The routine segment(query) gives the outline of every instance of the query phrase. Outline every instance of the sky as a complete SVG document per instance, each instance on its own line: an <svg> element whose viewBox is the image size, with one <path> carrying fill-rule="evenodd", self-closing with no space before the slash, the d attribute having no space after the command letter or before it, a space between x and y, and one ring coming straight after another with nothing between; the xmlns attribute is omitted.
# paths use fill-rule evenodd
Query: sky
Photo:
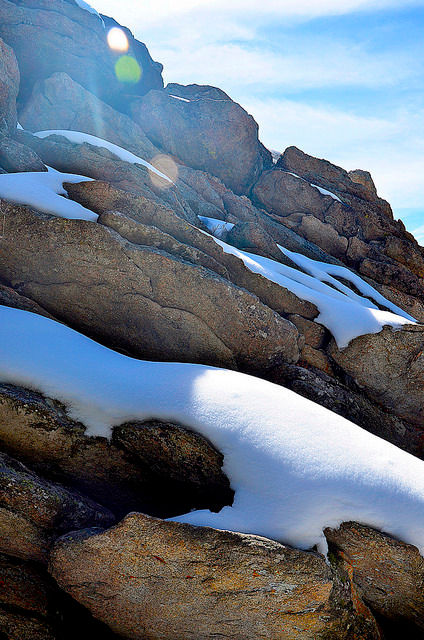
<svg viewBox="0 0 424 640"><path fill-rule="evenodd" d="M209 84L220 87L254 116L259 125L260 138L269 149L282 151L293 144L310 154L327 159L349 170L359 168L371 171L379 193L391 203L396 218L400 218L424 245L424 0L110 0L90 0L93 7L128 27L140 41L145 42L153 58L164 64L164 82Z"/></svg>

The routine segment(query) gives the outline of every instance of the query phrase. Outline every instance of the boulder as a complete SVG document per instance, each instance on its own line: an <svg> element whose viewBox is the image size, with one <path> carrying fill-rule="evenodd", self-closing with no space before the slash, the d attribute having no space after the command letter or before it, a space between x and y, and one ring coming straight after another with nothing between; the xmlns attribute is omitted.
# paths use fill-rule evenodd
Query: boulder
<svg viewBox="0 0 424 640"><path fill-rule="evenodd" d="M55 538L67 531L88 526L107 526L113 523L114 519L111 513L82 495L41 478L20 463L6 455L0 453L0 552L21 558L46 562L51 545Z"/></svg>
<svg viewBox="0 0 424 640"><path fill-rule="evenodd" d="M417 639L424 636L424 593L422 587L424 580L424 560L415 547L394 539L383 533L357 523L344 523L337 529L326 529L325 534L329 544L331 554L339 564L345 568L351 580L364 600L383 624L383 628L391 635L387 637L405 637Z"/></svg>
<svg viewBox="0 0 424 640"><path fill-rule="evenodd" d="M20 143L9 137L0 138L0 165L8 172L28 172L47 171L47 168L37 154L32 149L25 145Z"/></svg>
<svg viewBox="0 0 424 640"><path fill-rule="evenodd" d="M5 133L14 131L17 122L16 101L19 89L20 76L17 61L13 51L0 37L0 132Z"/></svg>
<svg viewBox="0 0 424 640"><path fill-rule="evenodd" d="M329 348L330 356L345 372L351 376L359 387L376 402L386 408L391 413L422 429L424 413L424 325L404 325L399 331L386 327L379 333L364 335L354 339L344 350L339 350L332 339Z"/></svg>
<svg viewBox="0 0 424 640"><path fill-rule="evenodd" d="M254 120L241 106L234 102L223 92L212 87L195 85L184 87L180 85L168 85L165 91L153 91L131 103L131 113L133 118L141 127L154 144L194 168L209 172L222 179L225 184L237 194L247 193L262 171L272 165L271 155L264 150L258 139L258 126Z"/></svg>
<svg viewBox="0 0 424 640"><path fill-rule="evenodd" d="M353 629L363 639L380 638L371 614L366 617L354 612L347 585L343 585L321 556L292 549L263 538L159 520L140 514L130 514L119 525L105 532L91 531L71 533L58 541L51 556L50 571L60 587L85 606L116 633L133 640L174 640L178 638L201 640L222 637L236 640L283 639L291 638L317 640L330 637L335 640L349 638Z"/></svg>
<svg viewBox="0 0 424 640"><path fill-rule="evenodd" d="M2 449L23 461L38 473L56 482L62 482L106 506L120 518L131 510L145 510L155 515L166 517L196 509L207 508L218 510L228 504L232 504L233 494L226 476L222 470L223 456L203 437L178 425L154 421L116 426L110 439L86 436L84 426L69 419L65 407L58 402L31 391L9 385L0 385L0 441Z"/></svg>
<svg viewBox="0 0 424 640"><path fill-rule="evenodd" d="M46 78L57 72L65 72L90 91L111 104L122 107L126 101L126 94L142 95L153 88L157 89L163 86L161 74L162 66L152 60L145 46L134 39L129 31L125 29L129 42L129 49L127 55L132 57L139 72L132 83L120 81L114 67L122 54L109 48L107 38L109 26L116 26L115 21L106 19L102 20L97 16L79 7L76 2L57 0L29 0L23 3L18 0L0 0L0 36L14 51L18 60L21 77L20 97L24 102L30 94L35 82Z"/></svg>
<svg viewBox="0 0 424 640"><path fill-rule="evenodd" d="M117 111L75 81L65 73L55 73L50 77L36 83L31 95L24 105L20 110L19 119L23 127L31 131L58 130L67 130L78 131L96 136L118 145L148 161L152 159L158 152L146 136L140 127L124 114Z"/></svg>
<svg viewBox="0 0 424 640"><path fill-rule="evenodd" d="M294 325L260 302L256 296L209 270L154 247L133 244L105 226L80 220L70 220L37 214L23 207L3 204L6 225L13 217L13 226L9 225L8 241L0 247L0 278L22 294L34 300L55 316L93 338L138 357L170 361L196 362L250 371L265 370L281 360L295 362L298 358L298 333ZM44 260L47 252L50 257L49 261Z"/></svg>
<svg viewBox="0 0 424 640"><path fill-rule="evenodd" d="M13 289L4 285L0 284L0 303L1 305L28 311L54 319L52 315L31 299L25 297L20 295Z"/></svg>

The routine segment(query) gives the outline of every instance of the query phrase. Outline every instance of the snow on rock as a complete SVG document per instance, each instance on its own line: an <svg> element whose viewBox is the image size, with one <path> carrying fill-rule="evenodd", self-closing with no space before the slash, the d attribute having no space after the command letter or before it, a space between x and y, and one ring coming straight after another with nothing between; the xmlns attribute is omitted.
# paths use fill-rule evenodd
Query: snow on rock
<svg viewBox="0 0 424 640"><path fill-rule="evenodd" d="M30 172L7 174L0 174L0 198L22 205L27 205L39 211L63 218L88 220L89 221L96 221L98 217L95 213L75 202L66 198L67 193L63 186L63 182L76 183L92 180L89 177L72 174L62 173L49 168L48 172Z"/></svg>
<svg viewBox="0 0 424 640"><path fill-rule="evenodd" d="M172 94L168 94L169 96L170 97L178 100L184 102L189 103L192 102L188 99L178 96Z"/></svg>
<svg viewBox="0 0 424 640"><path fill-rule="evenodd" d="M152 165L143 159L115 144L93 135L75 131L65 130L47 130L34 133L34 135L40 138L45 138L51 135L56 135L64 137L72 143L81 144L85 143L102 148L105 148L115 155L123 161L144 166L151 172L157 175L170 183L173 181L167 176L158 170Z"/></svg>
<svg viewBox="0 0 424 640"><path fill-rule="evenodd" d="M84 422L90 435L110 436L112 426L132 420L158 419L184 425L207 437L224 455L224 469L235 492L234 504L214 513L205 510L192 512L173 519L194 524L262 535L305 549L316 545L324 552L326 548L323 527L336 527L343 521L356 521L382 530L417 547L424 553L424 462L356 426L345 419L284 388L245 374L201 365L140 361L112 351L63 325L29 312L0 306L0 381L37 390L66 404L70 417Z"/></svg>
<svg viewBox="0 0 424 640"><path fill-rule="evenodd" d="M316 305L320 312L315 321L327 327L334 337L339 348L344 348L355 338L361 335L380 332L384 326L392 326L395 330L406 324L416 323L415 319L385 298L363 280L344 267L328 264L310 259L302 255L289 251L278 245L280 250L296 264L309 273L305 273L268 258L240 250L215 237L215 241L222 247L224 251L241 259L249 270L259 274L289 290L300 298ZM332 276L340 277L351 282L366 296L370 297L381 306L391 309L392 312L381 310L370 300L357 294Z"/></svg>
<svg viewBox="0 0 424 640"><path fill-rule="evenodd" d="M226 232L231 230L234 226L234 224L230 223L214 218L207 217L203 216L198 216L199 220L207 227L211 234L219 238Z"/></svg>
<svg viewBox="0 0 424 640"><path fill-rule="evenodd" d="M311 186L317 189L322 195L326 195L331 197L335 200L340 202L340 203L344 204L342 200L335 194L332 192L317 185L310 183L306 182L308 181L293 172L284 172L286 173L305 182Z"/></svg>

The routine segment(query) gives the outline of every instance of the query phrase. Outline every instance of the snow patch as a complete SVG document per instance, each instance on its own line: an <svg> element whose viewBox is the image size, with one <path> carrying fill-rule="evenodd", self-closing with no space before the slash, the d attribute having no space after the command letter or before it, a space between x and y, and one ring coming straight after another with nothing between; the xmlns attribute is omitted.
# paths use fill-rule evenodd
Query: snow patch
<svg viewBox="0 0 424 640"><path fill-rule="evenodd" d="M171 94L168 94L169 96L170 97L178 100L181 101L188 103L190 103L190 100L182 97Z"/></svg>
<svg viewBox="0 0 424 640"><path fill-rule="evenodd" d="M280 250L296 264L309 273L305 273L273 260L240 250L215 237L215 241L222 247L224 251L241 259L248 269L289 290L300 298L316 305L321 314L314 320L327 327L334 337L339 348L345 348L354 338L367 334L380 332L384 326L390 326L394 329L400 328L404 325L416 323L415 319L385 298L363 280L344 267L323 263L289 251L278 245ZM392 310L392 312L382 311L370 300L357 294L331 275L343 278L355 285L365 296L369 296L378 304Z"/></svg>
<svg viewBox="0 0 424 640"><path fill-rule="evenodd" d="M63 187L63 182L76 183L90 181L92 179L79 175L63 173L49 168L48 172L32 172L5 174L0 174L0 198L22 205L27 205L39 211L63 218L88 220L95 222L99 216L76 202L60 196L67 196L67 192Z"/></svg>
<svg viewBox="0 0 424 640"><path fill-rule="evenodd" d="M184 425L207 437L224 455L224 469L235 492L234 504L214 514L207 510L196 511L173 519L194 524L261 535L304 549L317 545L321 551L327 550L322 528L337 527L342 521L355 521L372 526L416 546L424 553L424 462L373 435L330 411L282 387L245 374L201 365L141 361L116 353L61 324L29 312L0 306L0 381L37 390L66 404L69 416L86 424L88 434L109 437L113 426L129 421L155 418Z"/></svg>
<svg viewBox="0 0 424 640"><path fill-rule="evenodd" d="M72 143L82 144L86 143L96 147L105 148L115 155L123 161L134 164L139 164L146 167L151 172L157 175L170 183L173 181L167 176L158 170L152 165L143 159L115 144L93 135L75 131L65 130L48 130L44 131L40 131L32 134L42 139L52 135L56 135L64 137Z"/></svg>
<svg viewBox="0 0 424 640"><path fill-rule="evenodd" d="M219 238L221 238L224 233L231 230L234 226L234 224L223 221L219 219L212 218L203 216L198 216L199 220L207 227L211 234Z"/></svg>

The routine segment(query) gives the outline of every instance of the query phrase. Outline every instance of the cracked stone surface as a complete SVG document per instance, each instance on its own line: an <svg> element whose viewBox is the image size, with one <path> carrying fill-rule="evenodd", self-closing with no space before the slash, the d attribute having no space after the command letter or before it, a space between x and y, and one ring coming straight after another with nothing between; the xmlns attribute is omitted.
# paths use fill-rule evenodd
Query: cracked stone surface
<svg viewBox="0 0 424 640"><path fill-rule="evenodd" d="M236 640L338 640L352 638L354 633L363 640L380 638L374 620L364 606L364 615L355 611L349 593L349 584L343 584L320 555L289 548L265 538L160 520L141 514L130 514L118 525L104 532L93 530L77 532L64 536L57 542L51 556L50 571L60 586L114 631L132 640L207 640L220 637Z"/></svg>

